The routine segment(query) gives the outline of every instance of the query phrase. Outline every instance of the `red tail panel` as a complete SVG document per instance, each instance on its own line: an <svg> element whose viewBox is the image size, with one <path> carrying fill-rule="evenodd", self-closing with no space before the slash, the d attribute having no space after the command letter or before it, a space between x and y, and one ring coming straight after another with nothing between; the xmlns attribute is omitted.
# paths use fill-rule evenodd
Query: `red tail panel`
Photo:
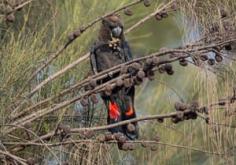
<svg viewBox="0 0 236 165"><path fill-rule="evenodd" d="M134 111L132 107L130 105L129 108L127 112L126 113L125 112L126 116L130 116L133 115Z"/></svg>
<svg viewBox="0 0 236 165"><path fill-rule="evenodd" d="M120 113L119 108L117 104L118 103L113 102L109 102L109 116L111 119L118 120L119 116L120 118Z"/></svg>

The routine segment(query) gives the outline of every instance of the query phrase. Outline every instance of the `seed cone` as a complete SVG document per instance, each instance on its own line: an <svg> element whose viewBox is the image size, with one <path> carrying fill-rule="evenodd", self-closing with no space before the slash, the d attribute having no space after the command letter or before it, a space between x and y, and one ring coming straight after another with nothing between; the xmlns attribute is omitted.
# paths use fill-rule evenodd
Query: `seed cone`
<svg viewBox="0 0 236 165"><path fill-rule="evenodd" d="M108 141L115 140L115 138L113 134L109 133L105 134L105 140Z"/></svg>
<svg viewBox="0 0 236 165"><path fill-rule="evenodd" d="M153 61L151 58L149 58L147 59L145 64L149 66L152 65Z"/></svg>
<svg viewBox="0 0 236 165"><path fill-rule="evenodd" d="M137 77L134 79L134 81L136 85L140 85L143 81L143 80Z"/></svg>
<svg viewBox="0 0 236 165"><path fill-rule="evenodd" d="M95 104L99 103L98 102L98 99L96 95L97 94L92 94L91 97L91 101Z"/></svg>
<svg viewBox="0 0 236 165"><path fill-rule="evenodd" d="M199 111L202 113L205 113L207 116L209 114L209 110L208 107L204 107L206 106L202 107L201 107Z"/></svg>
<svg viewBox="0 0 236 165"><path fill-rule="evenodd" d="M109 83L105 88L105 94L109 96L110 95L111 95L113 87L112 89L112 87Z"/></svg>
<svg viewBox="0 0 236 165"><path fill-rule="evenodd" d="M184 119L184 112L181 112L179 111L176 116L180 121L183 121Z"/></svg>
<svg viewBox="0 0 236 165"><path fill-rule="evenodd" d="M201 55L200 58L202 61L207 61L208 60L208 56L206 55Z"/></svg>
<svg viewBox="0 0 236 165"><path fill-rule="evenodd" d="M158 21L161 21L162 20L162 16L158 13L155 15L155 19Z"/></svg>
<svg viewBox="0 0 236 165"><path fill-rule="evenodd" d="M27 165L35 165L36 163L34 159L32 158L28 158L26 161Z"/></svg>
<svg viewBox="0 0 236 165"><path fill-rule="evenodd" d="M167 14L166 10L162 10L164 11L160 12L161 17L163 18L167 18L168 16L168 12Z"/></svg>
<svg viewBox="0 0 236 165"><path fill-rule="evenodd" d="M93 79L91 79L89 83L92 88L95 88L97 85L97 81Z"/></svg>
<svg viewBox="0 0 236 165"><path fill-rule="evenodd" d="M141 146L144 148L148 147L148 144L144 142L141 142Z"/></svg>
<svg viewBox="0 0 236 165"><path fill-rule="evenodd" d="M215 60L218 62L222 62L223 61L223 57L221 55L217 54L215 56Z"/></svg>
<svg viewBox="0 0 236 165"><path fill-rule="evenodd" d="M188 107L186 104L178 102L177 103L176 101L175 106L176 111L183 111L187 109Z"/></svg>
<svg viewBox="0 0 236 165"><path fill-rule="evenodd" d="M143 79L145 76L145 72L143 70L139 70L137 74L137 77L141 79Z"/></svg>
<svg viewBox="0 0 236 165"><path fill-rule="evenodd" d="M151 147L151 151L157 151L158 149L158 147L154 145L152 146Z"/></svg>
<svg viewBox="0 0 236 165"><path fill-rule="evenodd" d="M126 136L123 135L121 136L117 139L118 142L125 143L127 140Z"/></svg>
<svg viewBox="0 0 236 165"><path fill-rule="evenodd" d="M171 7L172 10L176 11L177 9L177 4L178 3L174 2Z"/></svg>
<svg viewBox="0 0 236 165"><path fill-rule="evenodd" d="M174 73L174 71L172 70L168 71L167 72L168 75L173 75Z"/></svg>
<svg viewBox="0 0 236 165"><path fill-rule="evenodd" d="M106 138L105 140L105 135L102 134L98 136L97 139L99 142L105 142Z"/></svg>
<svg viewBox="0 0 236 165"><path fill-rule="evenodd" d="M179 62L180 65L183 66L187 66L188 64L187 60L185 59L180 59Z"/></svg>
<svg viewBox="0 0 236 165"><path fill-rule="evenodd" d="M115 140L116 140L121 143L125 143L127 139L125 135L124 137L124 134L120 133L115 133L114 136Z"/></svg>
<svg viewBox="0 0 236 165"><path fill-rule="evenodd" d="M165 63L164 68L166 72L174 70L173 69L173 68L171 64L166 64Z"/></svg>
<svg viewBox="0 0 236 165"><path fill-rule="evenodd" d="M199 107L199 102L197 101L193 101L191 104L191 108L196 109Z"/></svg>
<svg viewBox="0 0 236 165"><path fill-rule="evenodd" d="M81 105L84 107L88 105L88 99L84 98L83 97L80 101Z"/></svg>
<svg viewBox="0 0 236 165"><path fill-rule="evenodd" d="M215 64L215 60L213 59L209 59L208 62L209 65L214 65Z"/></svg>
<svg viewBox="0 0 236 165"><path fill-rule="evenodd" d="M139 63L136 62L132 64L131 67L137 70L141 69L142 67L143 66Z"/></svg>
<svg viewBox="0 0 236 165"><path fill-rule="evenodd" d="M85 131L81 132L82 137L85 138L89 139L93 137L95 135L93 131Z"/></svg>
<svg viewBox="0 0 236 165"><path fill-rule="evenodd" d="M68 138L72 135L69 134L71 133L70 126L68 125L59 124L56 132L60 135L60 141L61 141L66 138Z"/></svg>
<svg viewBox="0 0 236 165"><path fill-rule="evenodd" d="M135 149L135 145L132 143L128 143L128 149L130 150L134 150Z"/></svg>
<svg viewBox="0 0 236 165"><path fill-rule="evenodd" d="M143 2L145 7L149 7L151 5L151 1L149 0L144 0Z"/></svg>
<svg viewBox="0 0 236 165"><path fill-rule="evenodd" d="M116 85L119 87L123 86L124 82L120 77L118 80L117 78Z"/></svg>
<svg viewBox="0 0 236 165"><path fill-rule="evenodd" d="M135 127L134 124L130 123L127 125L127 128L128 132L134 132L135 131Z"/></svg>
<svg viewBox="0 0 236 165"><path fill-rule="evenodd" d="M81 34L81 30L77 30L73 32L74 37L76 38L80 36Z"/></svg>
<svg viewBox="0 0 236 165"><path fill-rule="evenodd" d="M125 65L122 65L121 68L120 73L121 71L121 74L127 73L128 69Z"/></svg>
<svg viewBox="0 0 236 165"><path fill-rule="evenodd" d="M153 57L152 60L154 65L157 65L159 62L159 58L157 57Z"/></svg>
<svg viewBox="0 0 236 165"><path fill-rule="evenodd" d="M156 135L153 140L154 140L158 142L159 142L161 138L160 137L159 135Z"/></svg>
<svg viewBox="0 0 236 165"><path fill-rule="evenodd" d="M227 12L223 9L220 10L221 18L227 17Z"/></svg>
<svg viewBox="0 0 236 165"><path fill-rule="evenodd" d="M15 21L15 16L12 12L10 15L9 13L6 17L6 21L11 23Z"/></svg>
<svg viewBox="0 0 236 165"><path fill-rule="evenodd" d="M73 41L75 38L73 33L72 33L68 35L68 39L69 41Z"/></svg>
<svg viewBox="0 0 236 165"><path fill-rule="evenodd" d="M161 74L165 72L164 66L163 65L158 68L159 73L161 73Z"/></svg>
<svg viewBox="0 0 236 165"><path fill-rule="evenodd" d="M180 122L180 119L176 117L172 117L171 120L174 124L178 124L176 123Z"/></svg>
<svg viewBox="0 0 236 165"><path fill-rule="evenodd" d="M128 9L130 8L125 8L127 9L124 9L124 14L128 16L132 16L133 14L132 10Z"/></svg>
<svg viewBox="0 0 236 165"><path fill-rule="evenodd" d="M225 45L225 50L229 50L228 51L232 50L232 46L229 44L227 45Z"/></svg>
<svg viewBox="0 0 236 165"><path fill-rule="evenodd" d="M218 105L223 106L225 106L226 102L222 100L222 101L219 102Z"/></svg>
<svg viewBox="0 0 236 165"><path fill-rule="evenodd" d="M156 120L160 123L163 123L164 122L164 118L159 118Z"/></svg>
<svg viewBox="0 0 236 165"><path fill-rule="evenodd" d="M127 88L131 86L132 86L131 80L128 78L129 79L125 79L124 82L124 86Z"/></svg>

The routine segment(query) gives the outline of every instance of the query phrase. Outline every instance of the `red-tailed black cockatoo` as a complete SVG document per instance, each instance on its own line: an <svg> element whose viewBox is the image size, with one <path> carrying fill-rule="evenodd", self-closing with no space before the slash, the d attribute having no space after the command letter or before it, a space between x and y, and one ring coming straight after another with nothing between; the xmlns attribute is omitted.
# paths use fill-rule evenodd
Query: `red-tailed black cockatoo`
<svg viewBox="0 0 236 165"><path fill-rule="evenodd" d="M94 44L91 50L90 56L90 60L93 72L96 74L102 71L112 67L123 63L128 61L132 59L132 55L128 44L124 36L124 29L123 25L119 16L115 15L112 15L107 17L102 20L102 24L99 33L98 40ZM108 124L113 124L122 121L137 117L136 116L134 105L135 86L127 87L121 86L123 87L115 87L109 96L104 93L101 93L101 96L106 106L108 114L107 120ZM112 133L116 133L121 132L131 140L138 139L138 126L136 122L131 124L117 127L108 130ZM102 80L100 83L106 82L120 75L120 73L118 73ZM130 125L132 126L130 130Z"/></svg>

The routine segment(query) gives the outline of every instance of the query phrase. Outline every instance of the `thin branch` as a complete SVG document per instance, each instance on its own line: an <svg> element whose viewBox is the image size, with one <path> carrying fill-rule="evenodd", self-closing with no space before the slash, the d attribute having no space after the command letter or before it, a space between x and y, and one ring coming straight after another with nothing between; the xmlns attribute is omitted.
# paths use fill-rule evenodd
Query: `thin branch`
<svg viewBox="0 0 236 165"><path fill-rule="evenodd" d="M160 65L177 61L180 59L187 58L191 56L191 53L203 50L212 49L212 47L215 47L223 44L223 45L236 40L236 39L231 39L226 41L201 47L197 47L192 49L187 48L185 49L180 49L166 50L168 51L154 53L148 56L141 57L120 65L118 65L114 67L104 71L98 74L98 75L103 74L101 75L104 79L104 76L107 76L107 73L111 73L111 70L113 74L119 72L122 66L126 65L129 66L133 63L135 62L139 62L145 60L149 58L157 57L172 53L183 53L177 58L172 59L168 60L159 61L156 66L160 66ZM49 113L56 111L69 105L73 103L86 96L88 96L92 94L93 93L97 93L101 91L102 90L104 90L107 84L114 83L113 79L111 82L108 82L99 86L91 91L86 92L86 93L81 96L77 96L71 99L72 100L65 101L59 104L54 106L54 108L45 109L27 116L22 119L18 120L17 120L12 124L16 125L19 124L23 124L23 125L43 116ZM16 129L14 128L10 129L6 129L8 133ZM188 55L183 55L183 54L187 54Z"/></svg>
<svg viewBox="0 0 236 165"><path fill-rule="evenodd" d="M161 115L160 114L156 115L152 115L136 118L123 121L113 124L101 126L94 127L82 128L73 128L69 131L72 133L78 133L86 131L99 131L108 129L113 128L120 126L129 124L129 123L145 121L152 120L163 119L170 118L174 117L180 113L178 112L174 112L170 113ZM53 137L55 135L55 131L54 131L47 133L47 134L40 137L40 139L44 140ZM183 110L183 114L187 114L193 111L191 110L185 110L184 112ZM34 140L35 143L38 140Z"/></svg>
<svg viewBox="0 0 236 165"><path fill-rule="evenodd" d="M17 156L14 155L6 151L4 151L0 150L0 154L7 156L10 158L23 165L27 165L26 160Z"/></svg>
<svg viewBox="0 0 236 165"><path fill-rule="evenodd" d="M214 44L210 44L206 46L202 46L189 48L189 46L186 46L186 48L172 49L168 50L168 48L166 51L153 53L147 56L142 57L134 59L134 60L121 64L101 72L84 80L81 82L72 86L72 87L67 90L62 91L59 95L61 96L76 88L80 88L85 86L89 84L89 82L91 79L96 80L100 80L108 76L108 74L106 73L113 74L118 73L120 70L122 66L127 65L125 66L130 66L132 63L137 62L143 61L149 58L158 57L173 54L189 54L189 55L185 57L183 56L178 57L181 58L186 58L190 56L192 54L190 53L195 53L201 51L211 51L213 47L221 46L236 40L236 39L229 39L229 40L222 42L221 42ZM10 118L14 119L20 116L26 112L28 112L28 110L24 110L20 112L18 113L20 114L15 114L13 113ZM48 103L50 101L53 99L55 99L55 97L52 97L42 101L35 106L37 106ZM165 63L169 63L174 61L169 60L171 61L162 61L164 62L157 64L160 65ZM27 109L31 110L36 107L34 106ZM176 60L177 59L173 60L176 61Z"/></svg>
<svg viewBox="0 0 236 165"><path fill-rule="evenodd" d="M28 133L29 133L34 136L37 138L35 139L37 139L42 143L40 144L45 145L45 147L55 158L55 160L56 158L59 163L59 160L55 153L47 146L45 142L41 139L40 138L36 133L29 129L28 129L25 127L18 125L6 125L9 126L17 128L22 129Z"/></svg>
<svg viewBox="0 0 236 165"><path fill-rule="evenodd" d="M39 84L29 93L24 97L27 98L23 100L13 111L13 113L19 110L20 107L26 103L27 103L27 99L29 99L31 97L39 90L48 83L57 78L68 71L76 66L80 63L89 58L89 54L90 54L89 52L87 53L81 57L80 57L74 62L68 65L59 71L54 74L50 76ZM161 12L162 11L171 5L174 1L172 1L170 2L159 9L159 8L156 9L154 13L152 13L146 17L137 22L136 24L131 27L127 30L126 29L125 34L129 33L130 32L148 20L152 17L157 13ZM112 14L108 14L108 15L101 17L103 18ZM128 6L124 7L121 10L125 9ZM40 71L36 71L37 73Z"/></svg>
<svg viewBox="0 0 236 165"><path fill-rule="evenodd" d="M85 128L74 128L70 129L69 133L73 133L74 134L89 131L87 132L91 132L105 130L116 127L129 124L129 123L145 121L154 120L163 120L167 118L175 118L179 116L182 116L182 120L179 121L183 121L185 115L189 116L187 115L190 113L191 113L195 112L199 117L203 119L209 124L217 124L215 123L209 122L209 118L202 115L202 113L204 113L208 114L208 112L206 111L202 111L202 107L203 108L207 111L206 106L198 107L200 106L194 107L197 109L193 109L193 106L189 105L187 105L185 110L183 111L182 112L178 111L166 114L160 115L161 114L156 115L152 115L136 118L119 122L114 124L101 126ZM34 143L38 142L39 138L41 140L47 140L52 138L58 134L55 134L55 131L52 131L44 135L37 139L31 141L30 143ZM14 148L14 151L18 151L22 149L22 146L21 146ZM232 97L226 97L231 100L232 100ZM208 109L210 107L209 105ZM231 103L233 103L232 101ZM179 114L181 113L181 115ZM225 124L224 126L226 126Z"/></svg>
<svg viewBox="0 0 236 165"><path fill-rule="evenodd" d="M9 13L7 14L13 13L18 10L23 8L24 7L28 5L33 1L36 1L34 0L29 0L27 1L26 1L21 4L20 4L17 6Z"/></svg>
<svg viewBox="0 0 236 165"><path fill-rule="evenodd" d="M156 10L145 17L129 28L127 29L125 33L129 33L131 31L135 29L146 22L147 21L152 18L158 13L159 13L164 10L170 7L171 7L172 4L175 3L175 0L173 0L168 3L164 5L159 5L161 6L156 9L154 9Z"/></svg>
<svg viewBox="0 0 236 165"><path fill-rule="evenodd" d="M79 37L82 35L74 35L74 38L71 40L69 40L54 53L55 54L50 55L50 56L46 62L45 62L40 66L38 68L30 77L26 82L22 89L23 90L24 90L34 77L41 71L46 67L54 60L74 41ZM76 30L74 30L81 33L79 34L82 34L98 22L102 20L104 18L110 15L114 14L123 10L128 7L130 7L138 4L142 2L142 0L137 0L135 1L130 3L113 11L106 14L97 18L89 23L85 26ZM32 95L28 95L29 98Z"/></svg>
<svg viewBox="0 0 236 165"><path fill-rule="evenodd" d="M208 151L200 149L195 147L179 145L167 143L150 140L137 140L131 141L129 140L125 142L127 143L142 144L149 144L162 145L170 147L172 147L180 149L185 149L200 152L215 155L222 155L222 156L226 154L227 153L221 153ZM64 145L68 145L76 143L96 143L107 144L111 144L115 143L115 145L118 141L115 140L102 142L98 140L83 139L83 140L64 141L62 142L54 143L50 143L46 144L48 147L52 147ZM16 145L33 146L45 146L45 144L38 143L34 143L30 142L29 143L11 142L4 142L5 145Z"/></svg>

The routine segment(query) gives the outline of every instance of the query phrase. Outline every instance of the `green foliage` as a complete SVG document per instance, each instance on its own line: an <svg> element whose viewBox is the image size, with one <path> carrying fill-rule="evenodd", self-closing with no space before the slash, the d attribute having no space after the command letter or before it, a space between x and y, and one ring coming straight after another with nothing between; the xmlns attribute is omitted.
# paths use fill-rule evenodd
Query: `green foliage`
<svg viewBox="0 0 236 165"><path fill-rule="evenodd" d="M0 27L1 44L0 49L0 122L5 123L6 118L9 113L11 103L17 100L22 100L20 93L23 85L37 68L41 64L47 59L50 54L57 51L67 40L67 36L77 28L87 24L99 16L119 7L130 1L126 0L104 0L100 1L96 0L38 0L25 7L20 11L16 11L16 19L14 23L6 23L3 18ZM138 116L170 112L174 111L174 102L179 101L190 102L197 99L201 105L208 104L218 99L218 97L228 95L231 91L230 85L234 84L234 77L235 70L233 66L223 67L223 69L228 69L232 72L224 72L223 79L204 68L199 68L191 65L185 68L175 64L175 74L172 76L157 74L154 81L144 83L138 89L136 97L136 108L138 112ZM222 152L226 151L230 146L235 146L234 130L226 127L214 126L207 126L204 121L197 120L195 121L188 121L175 125L168 121L163 124L153 123L140 123L141 133L141 138L146 139L150 139L157 134L161 137L162 142L200 148L207 151ZM134 162L134 164L181 164L225 164L234 157L224 157L196 151L162 145L158 145L158 151L151 151L150 146L147 148L138 147L136 151L128 152L118 151L115 145L110 147L112 152L107 152L103 155L100 150L99 155L105 159L104 164L121 164L122 161L126 160L124 164L128 164ZM188 18L182 22L178 20L183 17L179 13L162 21L158 22L153 18L146 23L127 35L127 40L129 41L135 57L143 56L148 53L156 51L163 47L176 47L182 45L182 39L183 35L188 36L190 30L183 25ZM99 25L98 24L86 32L71 45L23 91L23 94L29 92L34 86L47 77L71 63L89 51L90 47L96 38ZM213 3L210 0L206 1L197 1L200 5L196 4L195 8L190 8L192 2L183 0L180 9L187 16L191 13L200 19L194 20L201 26L205 28L218 20L215 16L218 10L208 10L218 6L223 6L231 12L235 12L235 1L229 1ZM81 80L86 76L90 68L88 60L68 72L61 77L51 82L39 92L35 96L31 104L37 101L54 95L72 84ZM149 8L145 8L141 5L132 8L135 15L131 17L121 15L127 28L135 24L138 20L154 10L154 8L161 2L157 1L153 1L153 5ZM230 124L235 123L232 117L224 116L224 112L216 111L211 114L214 121ZM45 122L42 126L42 132L49 130L56 125L50 126ZM68 109L73 111L73 105L67 109L63 109L60 113L64 114ZM96 113L101 113L102 106L98 106ZM209 68L215 71L219 71L214 68ZM100 123L105 123L104 120Z"/></svg>

